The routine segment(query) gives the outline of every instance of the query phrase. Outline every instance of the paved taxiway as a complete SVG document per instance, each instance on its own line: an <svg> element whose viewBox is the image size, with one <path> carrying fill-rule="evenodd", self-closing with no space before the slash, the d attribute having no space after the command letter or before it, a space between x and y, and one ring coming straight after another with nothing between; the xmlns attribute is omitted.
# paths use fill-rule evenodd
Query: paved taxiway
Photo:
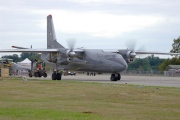
<svg viewBox="0 0 180 120"><path fill-rule="evenodd" d="M180 77L173 77L157 76L137 76L127 75L123 75L121 76L121 80L119 81L110 81L110 75L100 75L92 76L88 76L84 74L78 74L75 76L62 76L62 79L65 80L71 80L87 82L94 82L107 83L124 84L131 84L138 85L153 86L157 86L174 87L180 87ZM50 75L49 77L46 78L47 79L51 79ZM40 79L44 79L44 78L40 78Z"/></svg>

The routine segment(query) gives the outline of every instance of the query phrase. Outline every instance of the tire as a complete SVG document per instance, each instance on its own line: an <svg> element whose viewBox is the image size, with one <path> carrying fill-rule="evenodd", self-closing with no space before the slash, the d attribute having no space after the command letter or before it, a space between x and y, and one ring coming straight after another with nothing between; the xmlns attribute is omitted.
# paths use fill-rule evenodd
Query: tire
<svg viewBox="0 0 180 120"><path fill-rule="evenodd" d="M44 72L43 77L47 77L47 73L45 73Z"/></svg>
<svg viewBox="0 0 180 120"><path fill-rule="evenodd" d="M37 72L34 72L34 76L37 77L39 77Z"/></svg>
<svg viewBox="0 0 180 120"><path fill-rule="evenodd" d="M32 77L32 73L29 73L29 77Z"/></svg>
<svg viewBox="0 0 180 120"><path fill-rule="evenodd" d="M115 74L111 74L111 79L110 77L111 81L117 81L117 77L115 77Z"/></svg>
<svg viewBox="0 0 180 120"><path fill-rule="evenodd" d="M52 80L56 80L57 78L56 73L53 73L52 76Z"/></svg>
<svg viewBox="0 0 180 120"><path fill-rule="evenodd" d="M56 78L58 79L56 80L61 80L61 73L57 73Z"/></svg>
<svg viewBox="0 0 180 120"><path fill-rule="evenodd" d="M119 74L118 72L117 80L120 80L121 78L120 72Z"/></svg>
<svg viewBox="0 0 180 120"><path fill-rule="evenodd" d="M38 72L38 77L42 77L41 72Z"/></svg>

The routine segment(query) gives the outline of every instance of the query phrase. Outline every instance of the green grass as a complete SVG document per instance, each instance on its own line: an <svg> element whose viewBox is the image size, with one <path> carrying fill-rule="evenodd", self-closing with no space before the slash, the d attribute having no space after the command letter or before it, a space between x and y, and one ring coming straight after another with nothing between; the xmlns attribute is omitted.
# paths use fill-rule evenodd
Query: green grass
<svg viewBox="0 0 180 120"><path fill-rule="evenodd" d="M23 81L18 78L13 79L9 78L7 79L0 79L0 119L5 120L17 120L21 119L25 120L32 119L59 120L59 119L66 120L120 120L118 119L127 120L136 120L140 119L149 120L178 120L180 117L180 88L162 87L150 87L130 85L115 84L101 83L90 83L70 81L61 80L63 81L39 80L33 80Z"/></svg>

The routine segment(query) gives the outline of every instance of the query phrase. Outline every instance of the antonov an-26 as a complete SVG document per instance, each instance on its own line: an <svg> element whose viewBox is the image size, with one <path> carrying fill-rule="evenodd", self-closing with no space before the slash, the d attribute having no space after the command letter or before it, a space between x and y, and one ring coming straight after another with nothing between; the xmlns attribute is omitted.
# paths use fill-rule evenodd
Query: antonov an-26
<svg viewBox="0 0 180 120"><path fill-rule="evenodd" d="M116 81L121 79L121 77L120 73L125 70L127 69L129 63L131 63L134 61L137 54L154 54L175 55L180 55L180 53L175 53L155 52L135 51L127 49L112 50L92 49L82 49L84 48L73 49L73 47L69 48L69 49L64 47L59 43L58 43L56 38L55 31L52 18L52 15L48 15L47 18L47 48L45 49L31 49L20 47L16 47L20 49L6 49L0 50L0 52L24 52L37 53L41 53L41 59L46 62L56 63L56 69L59 70L64 70L89 72L108 73L112 73L110 77L111 82L112 81ZM61 78L60 74L53 73L52 75L52 79L61 79Z"/></svg>

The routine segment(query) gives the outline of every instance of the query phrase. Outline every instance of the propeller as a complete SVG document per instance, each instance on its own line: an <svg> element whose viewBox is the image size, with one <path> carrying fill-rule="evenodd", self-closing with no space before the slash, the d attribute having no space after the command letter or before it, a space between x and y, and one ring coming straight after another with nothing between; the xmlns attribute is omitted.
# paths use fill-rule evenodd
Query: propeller
<svg viewBox="0 0 180 120"><path fill-rule="evenodd" d="M139 47L141 48L136 49L137 44L137 40L128 40L126 43L126 45L128 49L129 51L130 49L129 57L133 58L137 56L136 55L135 51L144 51L145 49L145 47L143 46Z"/></svg>
<svg viewBox="0 0 180 120"><path fill-rule="evenodd" d="M68 50L66 55L70 57L72 57L76 56L76 53L74 52L74 48L76 41L76 39L70 38L72 39L68 39L67 42L69 49L70 50Z"/></svg>
<svg viewBox="0 0 180 120"><path fill-rule="evenodd" d="M129 50L128 54L127 55L131 58L135 58L136 54L134 51L136 46L136 40L131 40L130 42L130 40L126 42L127 49Z"/></svg>
<svg viewBox="0 0 180 120"><path fill-rule="evenodd" d="M70 50L73 51L74 50L75 42L76 44L76 39L72 38L71 39L67 39L67 43Z"/></svg>
<svg viewBox="0 0 180 120"><path fill-rule="evenodd" d="M132 51L134 51L136 46L137 41L135 40L128 40L126 43L127 48Z"/></svg>

